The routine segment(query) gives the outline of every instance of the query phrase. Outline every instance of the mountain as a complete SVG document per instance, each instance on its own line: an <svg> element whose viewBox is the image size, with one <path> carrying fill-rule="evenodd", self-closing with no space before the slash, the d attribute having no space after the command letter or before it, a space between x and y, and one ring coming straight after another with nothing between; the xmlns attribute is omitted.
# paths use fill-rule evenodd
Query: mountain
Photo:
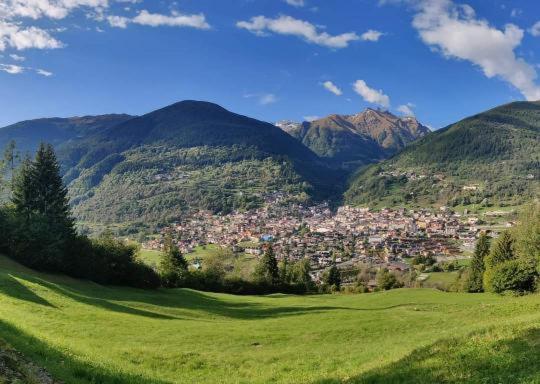
<svg viewBox="0 0 540 384"><path fill-rule="evenodd" d="M47 118L31 120L20 122L0 129L0 148L4 148L10 140L15 140L19 151L23 153L30 152L34 152L37 148L40 142L45 142L50 143L56 146L63 144L67 141L77 139L96 132L109 128L132 118L132 116L124 114L108 114L110 115L91 116L64 118Z"/></svg>
<svg viewBox="0 0 540 384"><path fill-rule="evenodd" d="M260 206L270 198L302 202L335 194L341 174L330 171L316 154L274 125L233 113L215 104L197 101L183 101L138 117L116 116L117 123L109 122L111 117L94 117L93 121L107 121L107 124L91 125L89 117L86 124L74 124L78 119L44 119L7 127L9 138L21 137L23 142L35 144L41 140L54 141L68 188L74 214L80 222L92 229L105 225L136 231L143 227L170 221L193 209L207 209L218 213Z"/></svg>
<svg viewBox="0 0 540 384"><path fill-rule="evenodd" d="M368 108L363 112L353 115L333 115L310 122L296 123L288 121L275 123L276 125L300 141L320 156L324 158L333 166L353 170L362 165L380 161L403 149L408 144L430 132L428 128L419 123L414 117L398 117L386 111L376 110Z"/></svg>
<svg viewBox="0 0 540 384"><path fill-rule="evenodd" d="M401 153L386 161L363 169L354 178L344 197L347 203L357 205L436 205L465 206L516 205L539 197L540 159L540 102L514 102L473 116L429 134L405 148Z"/></svg>

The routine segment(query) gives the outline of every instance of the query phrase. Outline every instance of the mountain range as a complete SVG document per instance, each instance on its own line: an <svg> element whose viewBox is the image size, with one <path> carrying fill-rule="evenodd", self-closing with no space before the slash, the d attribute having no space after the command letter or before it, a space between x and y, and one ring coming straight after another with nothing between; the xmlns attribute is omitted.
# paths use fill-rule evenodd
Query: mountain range
<svg viewBox="0 0 540 384"><path fill-rule="evenodd" d="M470 117L442 129L433 132L408 146L404 150L388 160L362 169L353 177L345 196L345 202L353 205L388 206L402 205L439 206L443 205L458 206L492 206L519 205L540 197L540 102L513 102Z"/></svg>
<svg viewBox="0 0 540 384"><path fill-rule="evenodd" d="M540 103L524 102L513 103L470 117L433 133L413 117L397 117L388 112L372 109L353 115L333 115L313 121L300 123L282 122L275 125L233 113L215 104L199 101L183 101L141 116L111 115L29 120L0 129L0 148L14 138L21 152L32 152L41 141L51 142L56 147L74 213L79 223L93 231L106 227L116 229L123 233L135 232L175 220L185 212L200 209L223 213L262 206L271 199L280 203L317 201L323 199L355 205L383 206L472 205L516 205L538 197L540 158Z"/></svg>
<svg viewBox="0 0 540 384"><path fill-rule="evenodd" d="M380 161L387 158L403 149L408 144L424 136L430 132L429 128L421 124L413 116L403 117L398 117L387 111L377 110L369 108L362 112L352 115L341 115L335 114L313 121L300 123L288 122L278 122L276 125L297 139L333 166L355 171L360 166Z"/></svg>

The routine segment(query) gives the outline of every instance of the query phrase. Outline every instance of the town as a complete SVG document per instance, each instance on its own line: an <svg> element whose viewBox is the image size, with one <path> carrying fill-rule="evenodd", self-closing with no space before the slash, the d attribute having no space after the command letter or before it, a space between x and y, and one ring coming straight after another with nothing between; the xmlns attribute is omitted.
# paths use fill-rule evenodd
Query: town
<svg viewBox="0 0 540 384"><path fill-rule="evenodd" d="M235 252L260 256L268 245L272 246L278 260L286 258L291 261L309 258L315 281L319 278L322 272L334 262L342 270L359 263L378 269L383 268L396 271L408 271L411 265L404 261L418 256L431 257L440 262L466 258L473 248L482 223L477 215L461 214L442 207L437 210L386 209L376 210L345 206L332 210L327 203L310 206L295 204L281 204L285 197L278 193L267 198L265 207L244 212L236 212L226 215L217 215L206 212L199 212L162 229L157 237L143 244L143 248L159 250L163 248L165 236L171 236L185 255L191 252L197 247L213 244L228 248Z"/></svg>

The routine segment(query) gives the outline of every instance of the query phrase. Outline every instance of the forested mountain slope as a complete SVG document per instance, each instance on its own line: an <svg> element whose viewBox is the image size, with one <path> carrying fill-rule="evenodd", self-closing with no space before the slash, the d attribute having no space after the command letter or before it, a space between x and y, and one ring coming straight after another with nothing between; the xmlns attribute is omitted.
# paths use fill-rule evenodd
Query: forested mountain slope
<svg viewBox="0 0 540 384"><path fill-rule="evenodd" d="M473 116L428 135L411 145L391 159L364 169L355 176L344 197L349 204L385 205L408 204L428 205L506 205L520 204L539 196L540 161L540 102L514 102Z"/></svg>

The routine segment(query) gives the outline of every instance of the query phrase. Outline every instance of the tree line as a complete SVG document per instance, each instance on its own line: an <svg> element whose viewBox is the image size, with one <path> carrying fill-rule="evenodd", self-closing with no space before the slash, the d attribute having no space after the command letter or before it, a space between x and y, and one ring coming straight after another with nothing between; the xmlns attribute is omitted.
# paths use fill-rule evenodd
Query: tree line
<svg viewBox="0 0 540 384"><path fill-rule="evenodd" d="M67 191L60 175L60 167L53 149L51 145L41 144L33 158L25 157L16 170L14 166L15 147L12 143L6 150L3 163L4 168L10 167L11 183L3 182L3 193L8 199L0 208L0 251L26 266L39 270L66 274L74 277L87 279L106 284L126 285L144 288L154 288L160 285L159 275L153 270L136 259L137 248L115 239L109 235L104 235L96 239L91 239L77 232L68 202Z"/></svg>

